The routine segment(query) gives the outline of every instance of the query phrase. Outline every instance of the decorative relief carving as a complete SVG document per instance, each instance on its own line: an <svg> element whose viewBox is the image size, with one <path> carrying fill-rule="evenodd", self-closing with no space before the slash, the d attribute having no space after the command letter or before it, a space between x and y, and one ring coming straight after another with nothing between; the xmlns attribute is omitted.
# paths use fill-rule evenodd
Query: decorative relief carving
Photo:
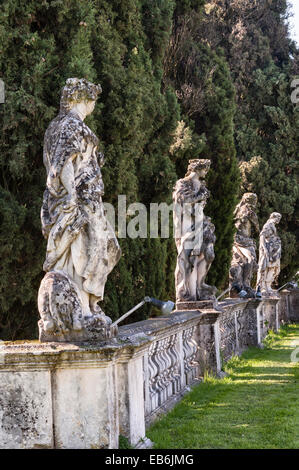
<svg viewBox="0 0 299 470"><path fill-rule="evenodd" d="M149 349L148 358L149 391L151 406L151 412L165 403L171 396L175 394L181 389L180 378L180 363L178 347L178 335L173 335L152 343Z"/></svg>
<svg viewBox="0 0 299 470"><path fill-rule="evenodd" d="M194 337L196 328L194 325L193 327L183 331L183 349L184 365L184 369L186 380L186 384L190 383L198 376L199 370L199 366L198 355L199 347Z"/></svg>
<svg viewBox="0 0 299 470"><path fill-rule="evenodd" d="M228 313L230 314L225 314L221 316L219 323L220 337L220 348L225 362L227 360L235 354L236 346L236 337L235 318L233 313Z"/></svg>

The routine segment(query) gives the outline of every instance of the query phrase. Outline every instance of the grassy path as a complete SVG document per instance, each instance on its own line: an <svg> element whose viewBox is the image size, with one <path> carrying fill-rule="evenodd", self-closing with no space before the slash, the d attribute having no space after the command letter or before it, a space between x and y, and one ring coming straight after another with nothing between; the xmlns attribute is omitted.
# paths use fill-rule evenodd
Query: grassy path
<svg viewBox="0 0 299 470"><path fill-rule="evenodd" d="M234 357L224 368L230 375L221 380L208 377L205 382L197 386L166 416L152 426L147 432L147 436L154 442L157 449L205 449L235 449L270 448L274 449L299 448L299 362L291 362L291 353L299 344L299 325L291 325L283 328L279 334L270 334L267 339L265 349L251 348L240 357Z"/></svg>

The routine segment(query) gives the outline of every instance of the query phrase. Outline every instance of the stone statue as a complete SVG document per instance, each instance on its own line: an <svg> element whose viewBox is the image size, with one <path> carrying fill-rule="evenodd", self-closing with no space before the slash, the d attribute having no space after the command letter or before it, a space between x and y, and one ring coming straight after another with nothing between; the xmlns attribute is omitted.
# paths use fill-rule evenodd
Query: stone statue
<svg viewBox="0 0 299 470"><path fill-rule="evenodd" d="M109 328L112 320L104 314L97 303L103 299L106 280L108 275L119 260L121 251L113 230L105 216L102 199L104 187L100 168L103 164L103 155L97 151L99 140L87 125L83 122L86 116L92 113L97 97L101 92L101 85L95 85L84 79L69 78L62 92L59 115L51 122L45 134L43 160L48 175L41 213L42 231L47 241L46 259L43 267L46 274L41 283L38 296L38 306L41 319L39 323L40 341L79 341L91 339L104 339L114 334Z"/></svg>
<svg viewBox="0 0 299 470"><path fill-rule="evenodd" d="M257 271L256 244L251 233L253 227L258 234L259 230L259 225L257 216L255 212L257 203L257 195L253 193L245 193L236 208L234 213L235 221L235 225L237 230L234 239L232 259L229 276L230 283L230 287L238 286L239 289L245 290L250 297L254 297L255 293L251 286L252 275Z"/></svg>
<svg viewBox="0 0 299 470"><path fill-rule="evenodd" d="M214 257L214 245L216 238L214 233L215 228L210 219L204 215L203 210L206 204L209 194L205 181L205 177L210 167L210 160L203 159L189 160L188 170L184 178L178 180L174 188L173 196L174 206L174 217L175 239L178 253L175 273L176 295L177 302L186 302L204 300L215 300L215 296L216 288L208 285L204 282Z"/></svg>
<svg viewBox="0 0 299 470"><path fill-rule="evenodd" d="M276 226L280 221L282 217L280 213L274 212L265 224L260 234L259 255L259 259L257 281L257 288L260 287L261 293L264 295L270 295L274 293L271 286L277 278L280 272L281 242L280 238L277 235L277 231Z"/></svg>

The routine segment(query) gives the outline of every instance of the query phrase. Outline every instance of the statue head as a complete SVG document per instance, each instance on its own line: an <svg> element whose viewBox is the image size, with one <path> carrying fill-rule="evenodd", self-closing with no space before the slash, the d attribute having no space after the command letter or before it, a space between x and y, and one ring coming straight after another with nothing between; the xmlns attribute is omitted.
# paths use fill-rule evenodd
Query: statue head
<svg viewBox="0 0 299 470"><path fill-rule="evenodd" d="M272 214L271 212L270 218L275 224L279 224L280 220L281 220L282 216L281 214L277 212L273 212Z"/></svg>
<svg viewBox="0 0 299 470"><path fill-rule="evenodd" d="M256 194L254 193L244 193L242 197L241 204L241 205L248 204L251 206L256 207L258 199Z"/></svg>
<svg viewBox="0 0 299 470"><path fill-rule="evenodd" d="M62 90L60 105L60 111L67 113L76 105L83 102L87 105L87 114L89 114L93 111L95 103L99 94L103 91L100 85L93 84L85 79L70 78L66 80L66 84Z"/></svg>
<svg viewBox="0 0 299 470"><path fill-rule="evenodd" d="M186 177L190 175L192 173L196 173L198 177L204 179L210 168L211 162L211 161L207 159L191 159L193 160L189 160L189 162L187 170Z"/></svg>

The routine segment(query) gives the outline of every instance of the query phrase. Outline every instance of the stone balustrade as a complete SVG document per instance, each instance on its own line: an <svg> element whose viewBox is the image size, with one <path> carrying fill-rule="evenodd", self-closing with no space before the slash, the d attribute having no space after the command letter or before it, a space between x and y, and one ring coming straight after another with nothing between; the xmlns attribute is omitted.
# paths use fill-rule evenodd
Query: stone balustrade
<svg viewBox="0 0 299 470"><path fill-rule="evenodd" d="M132 445L140 447L150 444L146 437L146 427L169 409L189 390L190 386L201 381L205 371L221 375L222 363L252 345L261 345L269 329L278 330L281 324L299 320L298 301L299 289L291 291L283 291L277 296L260 301L252 300L227 299L219 303L219 309L177 311L172 314L120 327L118 338L102 343L41 343L37 341L9 342L0 344L0 448L117 448L119 435L126 436Z"/></svg>

